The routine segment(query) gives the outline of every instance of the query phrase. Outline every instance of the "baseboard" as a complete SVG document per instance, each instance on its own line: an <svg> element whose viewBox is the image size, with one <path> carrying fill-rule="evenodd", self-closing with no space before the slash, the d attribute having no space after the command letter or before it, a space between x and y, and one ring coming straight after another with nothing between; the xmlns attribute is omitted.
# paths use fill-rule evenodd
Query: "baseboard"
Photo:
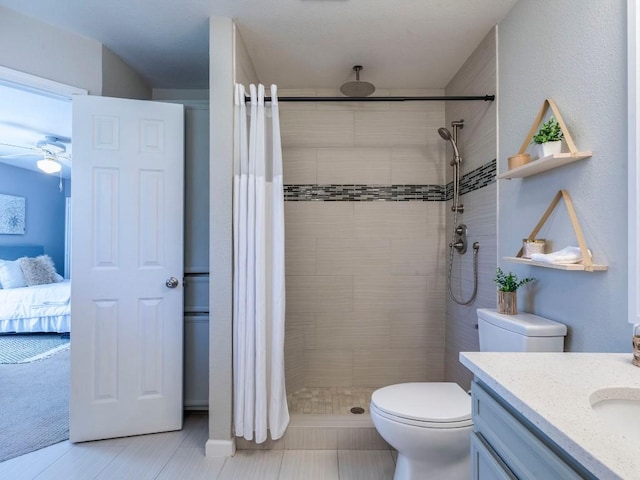
<svg viewBox="0 0 640 480"><path fill-rule="evenodd" d="M207 440L205 447L205 455L208 457L229 457L234 455L236 450L235 438L227 440L215 440L211 439Z"/></svg>

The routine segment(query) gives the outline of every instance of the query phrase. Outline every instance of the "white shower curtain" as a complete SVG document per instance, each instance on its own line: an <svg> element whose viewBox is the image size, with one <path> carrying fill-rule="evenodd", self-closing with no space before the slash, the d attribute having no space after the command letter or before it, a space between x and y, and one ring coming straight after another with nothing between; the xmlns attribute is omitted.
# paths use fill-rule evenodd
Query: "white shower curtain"
<svg viewBox="0 0 640 480"><path fill-rule="evenodd" d="M289 422L284 373L285 282L284 278L284 196L279 118L276 85L271 86L271 107L264 107L264 85L250 85L251 103L249 116L245 104L245 88L236 84L235 95L234 201L233 219L234 223L234 412L235 434L260 443L266 441L268 429L272 439L278 439L283 435Z"/></svg>

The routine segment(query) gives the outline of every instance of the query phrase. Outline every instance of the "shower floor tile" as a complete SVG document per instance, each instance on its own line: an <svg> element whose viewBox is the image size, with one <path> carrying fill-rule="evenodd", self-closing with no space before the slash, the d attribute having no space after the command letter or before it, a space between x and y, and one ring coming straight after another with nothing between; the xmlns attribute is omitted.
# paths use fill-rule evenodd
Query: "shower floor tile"
<svg viewBox="0 0 640 480"><path fill-rule="evenodd" d="M352 414L351 408L358 407L364 409L364 413L369 413L369 406L372 393L378 388L366 387L305 387L287 396L289 411L292 414L329 414L334 415L341 414L348 415Z"/></svg>

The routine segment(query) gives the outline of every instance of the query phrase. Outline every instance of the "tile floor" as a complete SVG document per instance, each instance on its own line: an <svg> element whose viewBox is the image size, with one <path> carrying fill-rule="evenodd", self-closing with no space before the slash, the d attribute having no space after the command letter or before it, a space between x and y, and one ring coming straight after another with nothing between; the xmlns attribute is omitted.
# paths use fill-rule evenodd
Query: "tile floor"
<svg viewBox="0 0 640 480"><path fill-rule="evenodd" d="M305 387L287 396L287 401L290 414L333 414L348 415L353 414L349 411L353 407L360 407L365 411L362 413L368 413L372 394L377 388L361 387Z"/></svg>
<svg viewBox="0 0 640 480"><path fill-rule="evenodd" d="M206 415L192 413L187 417L182 431L76 444L72 444L67 441L0 463L0 479L23 480L130 480L275 480L392 480L395 466L393 452L388 450L244 450L229 458L208 458L204 456L204 445L208 436L208 421Z"/></svg>

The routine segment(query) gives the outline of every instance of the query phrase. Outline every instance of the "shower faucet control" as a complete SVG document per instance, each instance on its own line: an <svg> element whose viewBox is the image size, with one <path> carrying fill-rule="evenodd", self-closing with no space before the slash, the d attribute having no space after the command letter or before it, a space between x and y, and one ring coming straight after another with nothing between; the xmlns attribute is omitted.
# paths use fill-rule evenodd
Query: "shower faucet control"
<svg viewBox="0 0 640 480"><path fill-rule="evenodd" d="M454 232L456 237L453 242L449 244L449 247L456 250L459 254L466 254L468 242L467 237L467 228L465 224L461 224L455 227Z"/></svg>
<svg viewBox="0 0 640 480"><path fill-rule="evenodd" d="M461 240L459 240L454 243L450 243L449 246L456 249L459 253L463 253L463 250L466 250L466 246L464 242Z"/></svg>

